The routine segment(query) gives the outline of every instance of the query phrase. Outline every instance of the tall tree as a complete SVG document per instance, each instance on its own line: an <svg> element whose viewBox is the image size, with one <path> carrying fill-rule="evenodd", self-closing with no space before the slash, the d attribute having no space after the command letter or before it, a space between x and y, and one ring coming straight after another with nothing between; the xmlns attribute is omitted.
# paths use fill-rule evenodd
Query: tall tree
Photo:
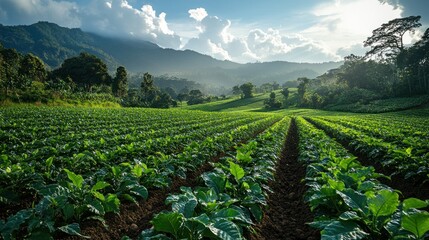
<svg viewBox="0 0 429 240"><path fill-rule="evenodd" d="M243 94L242 98L249 98L253 97L253 92L255 87L252 83L248 82L243 84L240 86L240 89Z"/></svg>
<svg viewBox="0 0 429 240"><path fill-rule="evenodd" d="M241 94L241 91L239 85L235 85L237 86L233 86L232 91L233 95L237 95Z"/></svg>
<svg viewBox="0 0 429 240"><path fill-rule="evenodd" d="M303 104L304 100L304 96L307 90L310 79L309 79L305 77L301 77L303 78L298 78L297 80L299 84L298 87L298 99L300 104Z"/></svg>
<svg viewBox="0 0 429 240"><path fill-rule="evenodd" d="M47 78L47 72L44 64L42 60L30 53L30 54L25 55L21 62L21 67L20 65L19 73L22 77L26 77L32 81L45 82Z"/></svg>
<svg viewBox="0 0 429 240"><path fill-rule="evenodd" d="M283 96L285 100L287 100L289 96L290 92L288 88L286 87L284 87L281 91L281 93Z"/></svg>
<svg viewBox="0 0 429 240"><path fill-rule="evenodd" d="M372 31L372 36L368 37L364 44L365 47L372 47L366 54L367 57L375 56L384 59L388 58L395 57L405 48L403 40L404 36L407 32L414 32L416 28L420 27L422 23L419 23L421 16L411 16L409 17L393 19L387 23L382 24L382 26Z"/></svg>
<svg viewBox="0 0 429 240"><path fill-rule="evenodd" d="M20 66L20 62L22 57L15 49L4 49L0 51L2 58L0 69L1 68L1 72L2 76L0 80L1 87L4 91L6 96L8 96L10 92L15 90L21 87L21 82L22 78L19 78L19 73L18 71Z"/></svg>
<svg viewBox="0 0 429 240"><path fill-rule="evenodd" d="M79 56L70 58L65 60L59 69L54 70L54 76L63 79L70 77L78 86L83 88L87 91L91 92L94 85L111 85L111 78L108 73L108 69L106 64L102 60L95 56L88 53L81 53Z"/></svg>
<svg viewBox="0 0 429 240"><path fill-rule="evenodd" d="M154 83L152 75L147 72L146 72L143 77L143 80L141 84L142 101L145 107L151 107L154 102L155 102L159 92Z"/></svg>
<svg viewBox="0 0 429 240"><path fill-rule="evenodd" d="M113 80L112 89L115 96L120 97L124 97L127 95L128 87L127 72L125 68L126 67L121 66L117 68L117 69L115 77Z"/></svg>
<svg viewBox="0 0 429 240"><path fill-rule="evenodd" d="M270 95L270 97L268 99L264 100L264 104L265 108L270 109L279 109L281 107L281 103L276 99L276 95L275 92L271 92Z"/></svg>

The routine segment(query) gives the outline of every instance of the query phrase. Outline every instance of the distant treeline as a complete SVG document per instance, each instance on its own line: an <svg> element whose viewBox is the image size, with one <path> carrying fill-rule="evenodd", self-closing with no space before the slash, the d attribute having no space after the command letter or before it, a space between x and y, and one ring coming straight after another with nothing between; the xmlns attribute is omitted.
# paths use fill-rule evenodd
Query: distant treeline
<svg viewBox="0 0 429 240"><path fill-rule="evenodd" d="M420 16L410 16L410 17L394 19L374 30L372 35L364 42L365 47L371 47L365 56L357 56L353 55L347 56L343 65L324 74L314 79L298 78L298 105L305 107L324 108L337 105L356 103L365 104L374 100L398 97L408 97L429 94L429 29L426 30L420 40L408 47L403 42L404 35L409 32L414 32L420 25Z"/></svg>
<svg viewBox="0 0 429 240"><path fill-rule="evenodd" d="M177 106L177 102L187 101L200 103L208 100L197 88L202 86L191 81L165 76L153 78L149 73L134 75L130 79L124 66L117 67L114 77L110 75L106 64L96 56L88 53L82 53L78 56L66 59L58 69L49 70L41 59L31 54L24 55L13 49L7 49L0 46L0 101L6 101L30 103L38 102L46 103L66 101L76 104L87 101L94 102L110 102L119 103L124 106L167 108L173 106ZM198 97L197 102L190 93L194 93Z"/></svg>

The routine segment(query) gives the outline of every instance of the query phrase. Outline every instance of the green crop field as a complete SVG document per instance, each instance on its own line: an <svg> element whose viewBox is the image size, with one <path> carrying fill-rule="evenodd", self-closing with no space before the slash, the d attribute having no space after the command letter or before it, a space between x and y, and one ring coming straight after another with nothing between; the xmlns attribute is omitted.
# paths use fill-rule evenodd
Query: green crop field
<svg viewBox="0 0 429 240"><path fill-rule="evenodd" d="M265 217L272 211L294 212L308 218L309 225L291 225L303 238L342 239L426 239L429 229L428 195L429 171L429 109L425 108L380 114L362 114L333 112L305 109L292 109L266 113L241 111L258 109L259 96L250 101L230 100L186 108L219 112L210 112L175 109L169 110L121 108L111 109L93 108L39 107L32 106L0 108L0 232L3 239L74 239L79 238L110 239L257 239L264 236L265 227L292 221L283 213L280 222L271 222ZM311 210L311 214L300 213L302 207L290 207L287 202L292 201ZM278 188L284 189L284 195L276 195Z"/></svg>

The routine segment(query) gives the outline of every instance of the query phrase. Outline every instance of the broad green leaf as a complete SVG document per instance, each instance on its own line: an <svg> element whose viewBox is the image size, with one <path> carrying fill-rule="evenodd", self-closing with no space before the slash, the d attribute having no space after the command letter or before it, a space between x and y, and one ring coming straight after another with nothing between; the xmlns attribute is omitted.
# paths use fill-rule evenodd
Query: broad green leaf
<svg viewBox="0 0 429 240"><path fill-rule="evenodd" d="M16 214L8 218L7 222L4 224L0 232L1 236L5 239L11 239L12 237L12 233L20 229L20 226L32 216L32 211L28 209L26 209L20 211Z"/></svg>
<svg viewBox="0 0 429 240"><path fill-rule="evenodd" d="M105 188L108 186L110 186L110 184L104 181L98 181L92 188L91 190L93 191L97 191Z"/></svg>
<svg viewBox="0 0 429 240"><path fill-rule="evenodd" d="M328 179L328 183L331 188L337 190L341 191L344 190L345 186L344 182L340 181L337 181L333 179Z"/></svg>
<svg viewBox="0 0 429 240"><path fill-rule="evenodd" d="M223 240L238 240L243 239L241 235L240 231L237 225L232 222L225 219L221 219L212 224L210 224L208 228L212 234Z"/></svg>
<svg viewBox="0 0 429 240"><path fill-rule="evenodd" d="M244 151L240 149L237 150L236 159L239 161L247 163L252 161L251 153L253 152L250 151L246 152L242 152Z"/></svg>
<svg viewBox="0 0 429 240"><path fill-rule="evenodd" d="M73 223L57 228L60 230L70 235L73 235L85 238L90 238L90 237L82 235L80 233L81 230L78 223Z"/></svg>
<svg viewBox="0 0 429 240"><path fill-rule="evenodd" d="M418 213L408 214L410 215L405 214L402 219L401 223L401 227L408 231L412 233L419 239L421 239L429 229L429 213L427 212L416 212Z"/></svg>
<svg viewBox="0 0 429 240"><path fill-rule="evenodd" d="M142 176L144 169L142 166L138 165L134 165L134 166L131 171L137 178L140 178ZM147 167L146 168L147 170Z"/></svg>
<svg viewBox="0 0 429 240"><path fill-rule="evenodd" d="M212 202L216 202L218 199L218 197L216 193L213 189L210 189L206 191L202 190L198 190L198 191L196 195L200 203L205 204Z"/></svg>
<svg viewBox="0 0 429 240"><path fill-rule="evenodd" d="M148 195L148 191L145 187L140 185L141 186L136 186L131 189L130 192L135 195L138 196L140 196L142 198L147 199Z"/></svg>
<svg viewBox="0 0 429 240"><path fill-rule="evenodd" d="M105 211L106 212L113 212L118 213L119 211L120 201L116 194L109 194L106 199L104 203Z"/></svg>
<svg viewBox="0 0 429 240"><path fill-rule="evenodd" d="M212 218L226 219L231 221L233 220L238 221L251 225L252 223L252 221L248 215L247 217L241 208L232 206L233 207L222 209L216 212L212 215Z"/></svg>
<svg viewBox="0 0 429 240"><path fill-rule="evenodd" d="M219 194L224 192L225 187L226 183L226 179L225 176L221 176L220 174L212 172L208 173L204 173L202 177L204 181L206 186L215 190L215 191L218 196Z"/></svg>
<svg viewBox="0 0 429 240"><path fill-rule="evenodd" d="M166 201L167 204L171 203L172 205L172 211L176 212L181 213L187 218L191 218L194 214L194 210L198 203L198 201L196 197L191 193L193 192L188 192L183 194L177 195L172 195L167 198Z"/></svg>
<svg viewBox="0 0 429 240"><path fill-rule="evenodd" d="M170 212L168 213L161 213L155 216L151 222L153 225L156 231L162 232L166 232L171 234L177 239L179 235L180 227L182 226L183 222L183 215L179 213L175 212Z"/></svg>
<svg viewBox="0 0 429 240"><path fill-rule="evenodd" d="M258 204L250 204L252 205L248 206L250 211L255 218L258 222L261 222L263 216L263 212L260 205Z"/></svg>
<svg viewBox="0 0 429 240"><path fill-rule="evenodd" d="M50 157L45 161L47 168L50 168L51 167L53 163L54 157Z"/></svg>
<svg viewBox="0 0 429 240"><path fill-rule="evenodd" d="M352 211L346 211L348 212L344 212L339 216L339 220L340 219L344 221L353 220L360 220L361 218L356 212Z"/></svg>
<svg viewBox="0 0 429 240"><path fill-rule="evenodd" d="M337 191L337 192L343 199L347 206L349 206L352 210L361 212L362 213L366 214L368 213L367 198L364 194L358 192L352 189L346 189L342 191Z"/></svg>
<svg viewBox="0 0 429 240"><path fill-rule="evenodd" d="M92 191L92 194L98 199L102 201L105 201L105 196L101 193L96 191Z"/></svg>
<svg viewBox="0 0 429 240"><path fill-rule="evenodd" d="M350 239L357 240L366 238L369 235L361 229L357 223L349 221L333 221L333 222L326 226L321 232L321 239L324 240L334 240L345 239L343 240Z"/></svg>
<svg viewBox="0 0 429 240"><path fill-rule="evenodd" d="M69 169L64 169L64 170L67 174L69 179L72 181L73 185L77 187L79 189L81 189L83 184L84 179L83 178L82 176L74 173L68 170Z"/></svg>
<svg viewBox="0 0 429 240"><path fill-rule="evenodd" d="M396 211L399 204L399 197L398 193L385 189L383 189L376 194L376 196L372 198L369 198L368 203L369 208L373 215L377 217L382 216L388 216L392 214Z"/></svg>
<svg viewBox="0 0 429 240"><path fill-rule="evenodd" d="M403 201L403 208L405 211L414 208L419 209L424 208L428 206L429 206L429 203L425 201L415 198L408 198Z"/></svg>
<svg viewBox="0 0 429 240"><path fill-rule="evenodd" d="M87 204L87 206L91 212L95 213L93 214L104 216L105 212L104 208L102 204L99 200L94 199L90 204Z"/></svg>
<svg viewBox="0 0 429 240"><path fill-rule="evenodd" d="M66 203L68 204L65 204L62 208L63 213L66 220L67 220L71 219L74 215L74 206L72 204Z"/></svg>
<svg viewBox="0 0 429 240"><path fill-rule="evenodd" d="M245 173L244 169L239 166L239 165L234 163L234 162L231 161L229 162L230 166L229 170L232 175L233 175L237 182L242 178L244 177Z"/></svg>
<svg viewBox="0 0 429 240"><path fill-rule="evenodd" d="M117 177L121 174L121 168L118 166L112 166L111 169L114 176Z"/></svg>

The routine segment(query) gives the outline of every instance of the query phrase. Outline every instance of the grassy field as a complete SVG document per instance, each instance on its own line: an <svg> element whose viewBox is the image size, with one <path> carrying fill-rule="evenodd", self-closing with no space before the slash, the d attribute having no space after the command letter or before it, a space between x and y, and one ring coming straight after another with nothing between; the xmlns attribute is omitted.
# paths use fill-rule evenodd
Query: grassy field
<svg viewBox="0 0 429 240"><path fill-rule="evenodd" d="M209 111L224 112L240 111L249 112L267 112L268 110L264 108L264 100L268 99L270 95L270 91L269 93L255 94L253 98L242 99L238 96L235 96L228 99L202 104L187 106L183 106L184 109L193 110ZM290 88L290 96L289 98L291 102L296 101L296 94L297 88ZM276 98L283 102L283 97L280 92L280 90L275 90Z"/></svg>

